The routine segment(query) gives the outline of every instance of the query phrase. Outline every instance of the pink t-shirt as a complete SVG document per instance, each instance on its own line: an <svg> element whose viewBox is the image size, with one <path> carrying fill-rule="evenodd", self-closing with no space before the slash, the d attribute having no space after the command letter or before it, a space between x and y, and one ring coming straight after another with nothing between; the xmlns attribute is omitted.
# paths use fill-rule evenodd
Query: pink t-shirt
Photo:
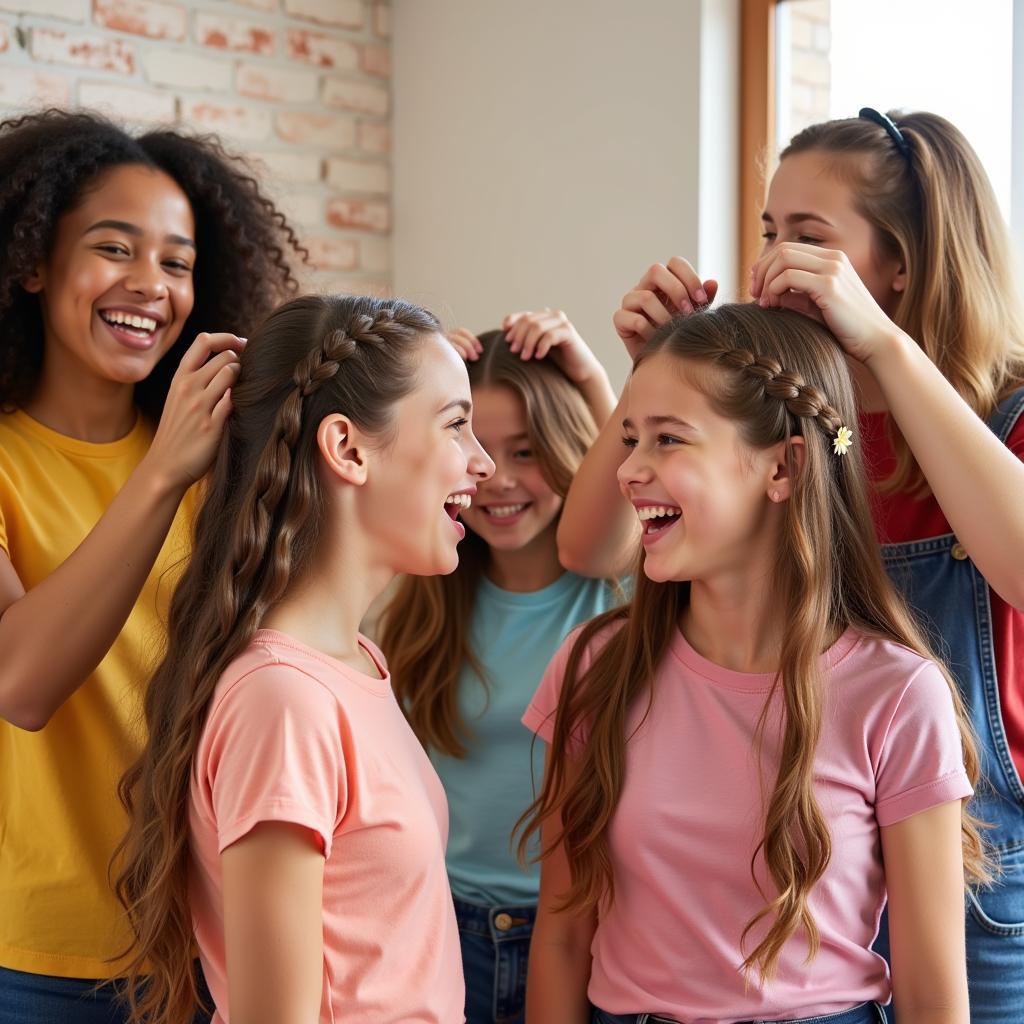
<svg viewBox="0 0 1024 1024"><path fill-rule="evenodd" d="M806 965L807 945L798 934L784 947L775 980L763 987L755 971L746 986L739 943L744 926L765 903L751 876L750 863L763 828L760 782L753 737L773 676L728 671L700 656L679 632L656 675L653 707L641 725L646 698L630 714L624 787L609 832L615 884L615 900L599 913L588 994L592 1003L613 1014L651 1013L699 1024L826 1015L872 1000L887 1001L891 992L885 962L870 950L886 895L878 828L972 793L963 766L960 740L948 685L934 664L900 646L849 631L822 657L827 671L815 794L831 826L832 858L809 903L822 938L818 956ZM572 634L554 658L522 721L549 743ZM764 745L765 764L777 764L778 732L768 729ZM765 892L775 891L760 857L757 877ZM767 925L749 932L747 953L764 937ZM770 789L775 772L767 771L765 783Z"/></svg>
<svg viewBox="0 0 1024 1024"><path fill-rule="evenodd" d="M447 805L439 780L396 703L380 652L364 639L359 640L386 677L366 675L278 632L261 630L219 679L194 762L190 794L191 902L203 968L217 1008L214 1024L230 1023L221 896L221 852L263 821L302 824L318 835L325 857L323 895L323 995L319 1022L457 1024L464 1022L464 989L458 933L446 875Z"/></svg>

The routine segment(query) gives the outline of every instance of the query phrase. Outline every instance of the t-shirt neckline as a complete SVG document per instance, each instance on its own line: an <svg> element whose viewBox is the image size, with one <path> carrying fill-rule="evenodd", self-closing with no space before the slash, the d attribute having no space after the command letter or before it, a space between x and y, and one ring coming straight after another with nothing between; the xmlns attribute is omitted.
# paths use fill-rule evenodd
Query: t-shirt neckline
<svg viewBox="0 0 1024 1024"><path fill-rule="evenodd" d="M479 592L481 596L498 601L510 606L525 607L532 607L560 598L582 579L572 572L565 571L556 580L537 590L531 591L512 591L501 587L485 576L481 576L479 584Z"/></svg>
<svg viewBox="0 0 1024 1024"><path fill-rule="evenodd" d="M687 669L714 684L729 689L750 692L766 692L771 689L777 673L745 673L726 668L704 657L693 648L681 630L677 629L670 648L671 652ZM823 653L821 661L824 669L832 669L850 653L859 639L859 634L851 627L845 630L831 647Z"/></svg>
<svg viewBox="0 0 1024 1024"><path fill-rule="evenodd" d="M22 409L17 409L7 415L22 429L44 443L70 454L95 458L115 458L133 451L146 436L148 431L148 426L144 416L138 413L135 423L130 431L122 437L110 442L91 442L69 436L61 433L35 419Z"/></svg>
<svg viewBox="0 0 1024 1024"><path fill-rule="evenodd" d="M276 629L259 628L253 636L253 643L263 643L291 648L319 661L363 686L381 692L389 692L391 687L390 675L386 665L371 643L361 633L357 635L358 645L367 655L382 675L374 676L353 667L303 642L291 635Z"/></svg>

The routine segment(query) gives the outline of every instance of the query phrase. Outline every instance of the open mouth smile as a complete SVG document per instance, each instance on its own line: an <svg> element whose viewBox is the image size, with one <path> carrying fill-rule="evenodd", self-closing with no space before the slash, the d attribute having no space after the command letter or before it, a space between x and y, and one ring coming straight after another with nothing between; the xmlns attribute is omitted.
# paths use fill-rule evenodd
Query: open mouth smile
<svg viewBox="0 0 1024 1024"><path fill-rule="evenodd" d="M157 333L163 325L163 321L151 316L115 309L107 309L99 312L99 317L118 340L132 348L145 349L151 347Z"/></svg>
<svg viewBox="0 0 1024 1024"><path fill-rule="evenodd" d="M494 505L480 506L480 511L490 520L498 522L507 521L514 519L520 516L533 503L527 502Z"/></svg>
<svg viewBox="0 0 1024 1024"><path fill-rule="evenodd" d="M681 509L675 506L657 505L637 506L637 514L642 527L642 539L645 545L659 539L681 519Z"/></svg>

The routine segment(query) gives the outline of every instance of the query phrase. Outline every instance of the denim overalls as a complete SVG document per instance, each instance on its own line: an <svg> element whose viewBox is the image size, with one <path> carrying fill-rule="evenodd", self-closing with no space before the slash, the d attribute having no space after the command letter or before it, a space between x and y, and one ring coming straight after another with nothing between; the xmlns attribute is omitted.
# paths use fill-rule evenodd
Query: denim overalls
<svg viewBox="0 0 1024 1024"><path fill-rule="evenodd" d="M994 885L967 898L966 936L972 1024L1019 1024L1024 1018L1024 789L1011 757L1002 721L994 652L989 587L953 533L923 540L882 546L887 570L924 625L936 654L943 657L957 682L968 709L978 743L983 776L971 805L975 817L996 827L984 832L999 874ZM988 425L1004 444L1024 408L1024 387L999 404ZM883 917L876 949L888 958L887 918ZM885 1009L891 1023L895 1019L891 1005Z"/></svg>

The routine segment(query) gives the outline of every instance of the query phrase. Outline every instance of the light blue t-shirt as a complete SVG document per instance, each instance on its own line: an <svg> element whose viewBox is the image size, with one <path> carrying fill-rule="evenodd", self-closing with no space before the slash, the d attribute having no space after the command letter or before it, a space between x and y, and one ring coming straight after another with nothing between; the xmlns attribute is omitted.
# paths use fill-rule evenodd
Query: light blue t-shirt
<svg viewBox="0 0 1024 1024"><path fill-rule="evenodd" d="M530 906L538 901L539 865L520 868L509 842L512 828L542 783L545 746L521 724L521 718L536 689L549 662L568 633L578 625L623 601L606 581L587 579L568 572L540 591L524 593L506 591L484 578L477 592L469 640L487 675L486 684L466 665L459 679L460 710L472 733L468 756L462 760L431 752L431 759L447 793L450 820L447 861L450 883L456 898L487 905Z"/></svg>

